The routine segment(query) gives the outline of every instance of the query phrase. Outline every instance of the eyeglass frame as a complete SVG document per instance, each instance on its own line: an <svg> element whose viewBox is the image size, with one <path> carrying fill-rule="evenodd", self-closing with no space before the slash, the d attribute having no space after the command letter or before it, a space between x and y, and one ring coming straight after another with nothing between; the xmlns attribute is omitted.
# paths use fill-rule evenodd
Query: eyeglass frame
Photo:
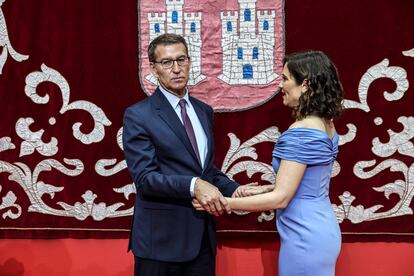
<svg viewBox="0 0 414 276"><path fill-rule="evenodd" d="M183 67L189 64L190 60L191 60L189 56L181 56L176 59L164 59L160 61L154 61L151 63L156 63L160 64L163 69L170 69L174 66L174 62L176 62L179 67ZM164 63L166 62L172 62L171 65L166 67ZM181 62L181 63L184 62L183 64L180 64L180 59L184 59Z"/></svg>

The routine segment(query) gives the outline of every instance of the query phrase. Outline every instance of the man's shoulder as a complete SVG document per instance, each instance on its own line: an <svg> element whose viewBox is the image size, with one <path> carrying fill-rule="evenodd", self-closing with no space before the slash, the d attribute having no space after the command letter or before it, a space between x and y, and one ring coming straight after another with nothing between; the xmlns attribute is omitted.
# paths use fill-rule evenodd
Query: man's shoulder
<svg viewBox="0 0 414 276"><path fill-rule="evenodd" d="M150 97L146 97L146 98L140 100L132 104L128 107L128 109L141 108L149 104L150 100L149 101Z"/></svg>
<svg viewBox="0 0 414 276"><path fill-rule="evenodd" d="M129 106L125 109L124 116L131 115L140 114L140 113L142 114L145 109L145 103L143 101L139 101Z"/></svg>
<svg viewBox="0 0 414 276"><path fill-rule="evenodd" d="M131 112L135 111L135 112L139 111L143 111L150 108L151 106L152 99L154 95L151 95L131 105L126 108L126 112Z"/></svg>
<svg viewBox="0 0 414 276"><path fill-rule="evenodd" d="M190 96L189 97L190 99L193 104L197 104L198 105L202 108L206 109L210 111L210 110L212 111L213 110L211 106L204 102L194 97Z"/></svg>

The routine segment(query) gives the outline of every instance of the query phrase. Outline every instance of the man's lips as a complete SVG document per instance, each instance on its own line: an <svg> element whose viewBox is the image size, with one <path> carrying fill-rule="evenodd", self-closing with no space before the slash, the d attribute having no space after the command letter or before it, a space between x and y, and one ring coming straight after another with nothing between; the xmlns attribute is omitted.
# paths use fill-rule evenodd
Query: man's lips
<svg viewBox="0 0 414 276"><path fill-rule="evenodd" d="M184 79L184 77L174 77L176 78L171 78L172 81L183 81Z"/></svg>

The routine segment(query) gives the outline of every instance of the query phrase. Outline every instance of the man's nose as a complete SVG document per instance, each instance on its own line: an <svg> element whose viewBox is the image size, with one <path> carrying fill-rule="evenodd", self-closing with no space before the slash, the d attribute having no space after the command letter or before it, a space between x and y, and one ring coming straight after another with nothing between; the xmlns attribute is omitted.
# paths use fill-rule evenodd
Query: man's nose
<svg viewBox="0 0 414 276"><path fill-rule="evenodd" d="M179 72L181 69L181 67L179 66L177 61L175 60L173 61L172 70L175 72Z"/></svg>

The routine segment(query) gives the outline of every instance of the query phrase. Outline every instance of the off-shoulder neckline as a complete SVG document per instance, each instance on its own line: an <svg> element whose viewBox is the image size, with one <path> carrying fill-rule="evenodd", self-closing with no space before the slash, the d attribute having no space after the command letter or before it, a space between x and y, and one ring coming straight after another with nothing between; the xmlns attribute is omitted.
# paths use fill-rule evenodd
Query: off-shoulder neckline
<svg viewBox="0 0 414 276"><path fill-rule="evenodd" d="M314 128L306 127L293 127L295 128L290 128L286 131L300 130L304 130L315 131L319 132L323 134L332 141L335 137L336 136L338 135L336 131L334 131L334 133L332 137L329 136L328 133L322 130Z"/></svg>

